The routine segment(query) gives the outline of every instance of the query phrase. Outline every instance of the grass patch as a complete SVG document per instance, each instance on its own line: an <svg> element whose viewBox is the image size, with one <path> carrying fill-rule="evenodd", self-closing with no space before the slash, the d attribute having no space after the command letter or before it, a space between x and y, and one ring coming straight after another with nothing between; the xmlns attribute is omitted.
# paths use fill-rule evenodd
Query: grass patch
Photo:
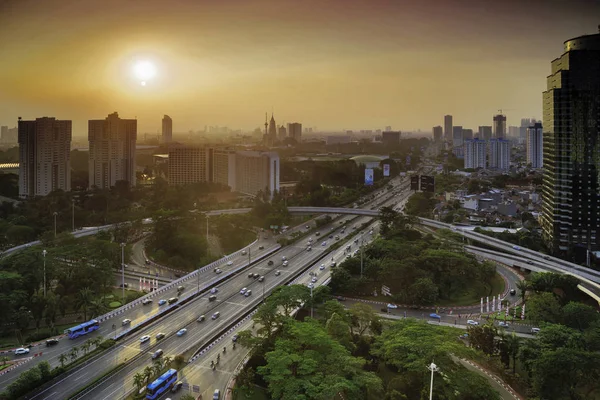
<svg viewBox="0 0 600 400"><path fill-rule="evenodd" d="M248 391L235 387L233 399L236 400L269 400L270 398L266 389L255 385L253 388L251 393Z"/></svg>
<svg viewBox="0 0 600 400"><path fill-rule="evenodd" d="M108 304L108 307L112 308L112 309L120 307L122 305L121 303L117 301L113 301Z"/></svg>
<svg viewBox="0 0 600 400"><path fill-rule="evenodd" d="M480 304L481 297L492 296L504 293L505 287L505 282L501 275L496 274L491 281L490 289L485 293L483 293L472 290L467 291L462 293L458 293L453 297L446 299L439 299L437 306L447 307L448 306L470 306Z"/></svg>

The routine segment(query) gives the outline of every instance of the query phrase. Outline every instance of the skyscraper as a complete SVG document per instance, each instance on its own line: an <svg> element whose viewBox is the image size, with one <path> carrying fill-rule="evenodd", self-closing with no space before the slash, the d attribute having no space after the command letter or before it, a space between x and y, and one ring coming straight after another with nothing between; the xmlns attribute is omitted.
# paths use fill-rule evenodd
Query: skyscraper
<svg viewBox="0 0 600 400"><path fill-rule="evenodd" d="M275 142L277 139L277 128L276 123L274 119L273 113L269 123L268 129L268 133L267 133L271 144Z"/></svg>
<svg viewBox="0 0 600 400"><path fill-rule="evenodd" d="M287 131L285 127L286 126L281 125L278 129L278 136L280 141L284 141L287 136Z"/></svg>
<svg viewBox="0 0 600 400"><path fill-rule="evenodd" d="M260 191L267 193L272 197L275 191L279 191L280 187L279 182L280 182L279 171L280 173L279 157L277 153L271 152L243 151L238 151L235 157L235 190L242 193L254 196Z"/></svg>
<svg viewBox="0 0 600 400"><path fill-rule="evenodd" d="M471 129L463 129L463 141L471 139L473 139L473 130Z"/></svg>
<svg viewBox="0 0 600 400"><path fill-rule="evenodd" d="M295 139L297 143L301 143L302 128L302 124L296 122L294 123L288 123L288 136L291 138Z"/></svg>
<svg viewBox="0 0 600 400"><path fill-rule="evenodd" d="M540 222L546 243L555 252L564 252L572 250L573 246L580 245L590 249L598 249L600 245L600 75L600 33L573 38L564 42L564 53L551 62L551 75L547 77L547 89L543 94L543 158L544 171L542 201L542 217Z"/></svg>
<svg viewBox="0 0 600 400"><path fill-rule="evenodd" d="M135 167L135 156L137 133L137 119L121 119L116 111L103 120L88 120L89 157L89 188L95 187L102 189L113 187L117 181L127 181L131 187L136 185Z"/></svg>
<svg viewBox="0 0 600 400"><path fill-rule="evenodd" d="M492 138L492 126L479 126L478 129L478 137L481 139L488 141Z"/></svg>
<svg viewBox="0 0 600 400"><path fill-rule="evenodd" d="M382 133L382 143L387 146L396 146L400 144L401 132L399 131L387 131Z"/></svg>
<svg viewBox="0 0 600 400"><path fill-rule="evenodd" d="M472 139L468 140L465 140L464 149L464 168L469 168L473 169L482 168L486 169L486 141L479 139Z"/></svg>
<svg viewBox="0 0 600 400"><path fill-rule="evenodd" d="M491 139L489 142L489 166L491 169L508 170L510 167L511 150L510 143L507 139L498 138L496 139Z"/></svg>
<svg viewBox="0 0 600 400"><path fill-rule="evenodd" d="M172 120L168 115L164 115L163 119L162 120L162 142L165 143L170 143L172 140Z"/></svg>
<svg viewBox="0 0 600 400"><path fill-rule="evenodd" d="M535 123L535 124L527 128L526 137L526 158L527 164L530 164L532 168L543 168L543 129L541 123Z"/></svg>
<svg viewBox="0 0 600 400"><path fill-rule="evenodd" d="M453 119L452 115L445 115L444 118L444 139L447 140L452 140L453 132Z"/></svg>
<svg viewBox="0 0 600 400"><path fill-rule="evenodd" d="M438 142L442 141L443 135L443 128L440 126L436 126L434 127L433 128L433 137L434 141Z"/></svg>
<svg viewBox="0 0 600 400"><path fill-rule="evenodd" d="M452 139L453 147L462 147L464 143L463 136L463 127L461 126L454 126L452 129Z"/></svg>
<svg viewBox="0 0 600 400"><path fill-rule="evenodd" d="M497 139L498 138L506 138L506 116L501 114L500 114L493 116L493 137Z"/></svg>
<svg viewBox="0 0 600 400"><path fill-rule="evenodd" d="M174 147L169 149L168 179L170 185L182 185L203 182L210 182L213 178L213 153L214 149L209 147L184 146Z"/></svg>
<svg viewBox="0 0 600 400"><path fill-rule="evenodd" d="M71 191L70 149L72 134L72 120L58 120L54 118L44 117L31 121L18 120L19 166L19 196L24 198L35 196L44 196L55 190Z"/></svg>

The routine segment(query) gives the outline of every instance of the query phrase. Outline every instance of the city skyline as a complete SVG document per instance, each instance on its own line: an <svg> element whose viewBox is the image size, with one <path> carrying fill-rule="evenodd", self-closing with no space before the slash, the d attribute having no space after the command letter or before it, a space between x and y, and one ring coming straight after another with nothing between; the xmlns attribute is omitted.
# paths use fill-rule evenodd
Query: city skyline
<svg viewBox="0 0 600 400"><path fill-rule="evenodd" d="M316 8L313 3L228 1L210 5L181 0L166 7L163 2L149 1L139 4L125 4L109 1L96 5L56 0L41 3L6 1L0 3L0 37L11 37L0 44L0 57L11 61L0 65L0 122L13 127L19 115L25 119L47 116L73 120L73 135L82 136L87 120L118 110L124 117L139 119L139 132L159 132L161 115L167 114L177 121L177 132L196 130L205 125L237 126L249 131L261 125L265 109L274 109L277 121L300 121L325 131L393 126L399 130L426 130L443 122L443 114L453 115L455 123L473 129L481 125L491 125L492 116L505 108L509 125L517 125L521 117L541 115L541 95L547 74L547 61L560 51L562 41L595 31L600 6L582 2L507 2L487 5L472 1L430 1L420 5L406 2L329 2ZM134 62L148 60L156 64L156 76L143 87L132 73ZM526 29L533 15L547 22L533 29ZM28 30L17 29L26 22ZM463 100L454 102L457 92Z"/></svg>

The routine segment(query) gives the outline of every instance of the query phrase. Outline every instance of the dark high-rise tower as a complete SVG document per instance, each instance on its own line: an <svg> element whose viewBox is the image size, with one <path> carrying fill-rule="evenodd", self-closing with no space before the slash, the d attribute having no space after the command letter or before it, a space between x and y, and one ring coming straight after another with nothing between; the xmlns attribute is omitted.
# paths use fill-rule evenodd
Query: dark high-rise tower
<svg viewBox="0 0 600 400"><path fill-rule="evenodd" d="M545 240L554 252L571 251L576 244L591 249L598 249L600 244L600 33L573 38L564 42L564 54L551 62L551 75L547 77L547 90L543 94L543 165L545 170L543 184L541 224Z"/></svg>
<svg viewBox="0 0 600 400"><path fill-rule="evenodd" d="M444 118L444 139L447 140L452 140L453 134L453 119L452 115L445 115Z"/></svg>

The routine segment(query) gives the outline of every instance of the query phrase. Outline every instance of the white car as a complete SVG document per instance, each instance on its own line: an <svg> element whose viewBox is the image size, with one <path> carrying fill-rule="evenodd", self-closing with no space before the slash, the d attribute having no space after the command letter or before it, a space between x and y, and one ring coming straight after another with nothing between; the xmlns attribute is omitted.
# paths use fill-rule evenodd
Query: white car
<svg viewBox="0 0 600 400"><path fill-rule="evenodd" d="M152 338L148 335L145 335L140 338L140 343L144 343L150 340Z"/></svg>
<svg viewBox="0 0 600 400"><path fill-rule="evenodd" d="M314 284L312 282L307 285L309 289L310 287L310 289L314 288Z"/></svg>
<svg viewBox="0 0 600 400"><path fill-rule="evenodd" d="M323 264L321 264L319 268L320 270L324 270L325 269L325 265Z"/></svg>
<svg viewBox="0 0 600 400"><path fill-rule="evenodd" d="M497 324L501 327L507 328L509 327L509 323L508 323L504 321L501 321Z"/></svg>
<svg viewBox="0 0 600 400"><path fill-rule="evenodd" d="M131 319L124 319L122 322L122 326L125 326L131 324Z"/></svg>
<svg viewBox="0 0 600 400"><path fill-rule="evenodd" d="M228 261L227 264L229 266L233 265L233 262L232 261Z"/></svg>
<svg viewBox="0 0 600 400"><path fill-rule="evenodd" d="M318 277L313 277L311 280L312 283L316 283L318 279L316 278Z"/></svg>
<svg viewBox="0 0 600 400"><path fill-rule="evenodd" d="M181 337L182 336L186 334L187 333L187 329L184 328L182 329L177 332L177 336Z"/></svg>
<svg viewBox="0 0 600 400"><path fill-rule="evenodd" d="M222 272L222 270L218 268L217 268L213 271L217 274L223 273Z"/></svg>
<svg viewBox="0 0 600 400"><path fill-rule="evenodd" d="M216 294L218 292L218 288L215 287L211 289L210 292L212 294Z"/></svg>
<svg viewBox="0 0 600 400"><path fill-rule="evenodd" d="M252 293L252 292L251 290L247 290L244 295L245 297L249 297Z"/></svg>
<svg viewBox="0 0 600 400"><path fill-rule="evenodd" d="M477 326L480 324L476 321L472 320L468 320L467 323L467 325Z"/></svg>
<svg viewBox="0 0 600 400"><path fill-rule="evenodd" d="M278 269L275 273L275 276L279 276L281 273L280 269L279 271Z"/></svg>
<svg viewBox="0 0 600 400"><path fill-rule="evenodd" d="M534 327L532 329L531 327L531 332L532 334L536 334L540 332L540 328Z"/></svg>
<svg viewBox="0 0 600 400"><path fill-rule="evenodd" d="M29 354L30 350L31 349L25 348L17 348L14 354L16 355L20 355Z"/></svg>
<svg viewBox="0 0 600 400"><path fill-rule="evenodd" d="M327 243L326 242L322 242L322 246L326 246Z"/></svg>
<svg viewBox="0 0 600 400"><path fill-rule="evenodd" d="M390 303L388 305L387 303L387 308L392 309L397 309L398 307L397 305Z"/></svg>
<svg viewBox="0 0 600 400"><path fill-rule="evenodd" d="M240 290L240 294L244 295L246 293L247 289L248 288L243 287L245 288L243 288Z"/></svg>

